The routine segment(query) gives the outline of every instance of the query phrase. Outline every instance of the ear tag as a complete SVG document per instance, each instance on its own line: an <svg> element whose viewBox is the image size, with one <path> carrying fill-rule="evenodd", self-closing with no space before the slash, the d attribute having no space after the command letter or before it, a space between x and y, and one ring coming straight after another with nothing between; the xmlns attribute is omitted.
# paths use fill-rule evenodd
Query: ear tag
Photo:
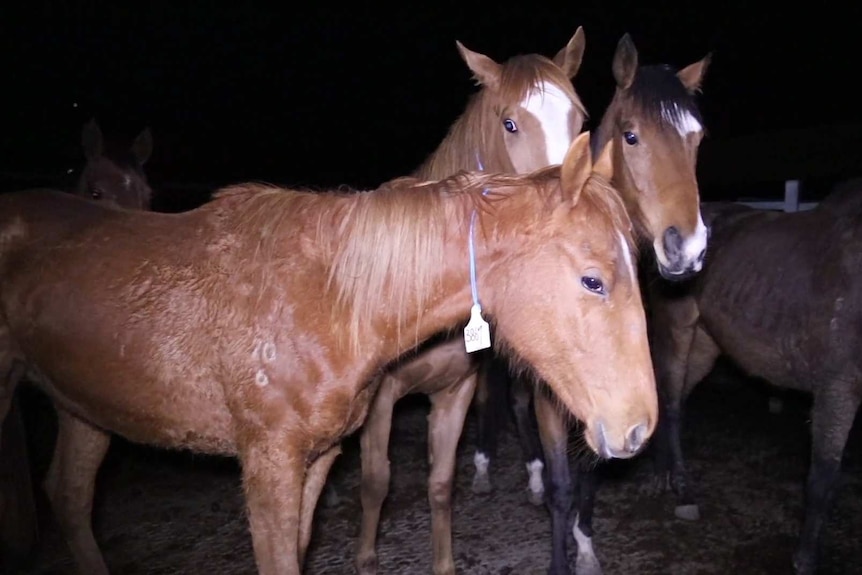
<svg viewBox="0 0 862 575"><path fill-rule="evenodd" d="M464 329L465 348L468 353L472 353L480 350L489 348L491 345L490 330L489 325L483 318L481 314L481 306L477 303L472 306L471 311L471 317Z"/></svg>

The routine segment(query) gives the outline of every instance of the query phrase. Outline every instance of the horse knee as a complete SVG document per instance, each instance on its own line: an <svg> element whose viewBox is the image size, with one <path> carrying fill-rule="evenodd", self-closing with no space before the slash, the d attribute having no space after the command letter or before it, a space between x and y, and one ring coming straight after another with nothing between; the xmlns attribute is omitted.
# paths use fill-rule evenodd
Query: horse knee
<svg viewBox="0 0 862 575"><path fill-rule="evenodd" d="M429 482L428 496L429 498L429 503L432 509L436 509L447 508L451 506L452 490L452 481L435 481L433 480Z"/></svg>
<svg viewBox="0 0 862 575"><path fill-rule="evenodd" d="M389 461L383 464L364 470L362 475L361 484L361 496L364 501L371 501L382 502L388 494L391 473Z"/></svg>

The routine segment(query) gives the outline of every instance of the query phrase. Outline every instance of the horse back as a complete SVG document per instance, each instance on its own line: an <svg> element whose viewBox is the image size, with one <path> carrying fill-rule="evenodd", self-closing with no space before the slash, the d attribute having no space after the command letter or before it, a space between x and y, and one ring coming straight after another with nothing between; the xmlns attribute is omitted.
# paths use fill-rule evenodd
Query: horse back
<svg viewBox="0 0 862 575"><path fill-rule="evenodd" d="M857 351L862 339L862 287L860 280L862 261L862 219L838 217L832 210L814 210L793 213L771 212L741 206L733 208L720 207L710 213L712 236L705 267L696 281L697 304L701 320L721 348L750 373L789 387L806 387L825 363L844 366L862 373Z"/></svg>

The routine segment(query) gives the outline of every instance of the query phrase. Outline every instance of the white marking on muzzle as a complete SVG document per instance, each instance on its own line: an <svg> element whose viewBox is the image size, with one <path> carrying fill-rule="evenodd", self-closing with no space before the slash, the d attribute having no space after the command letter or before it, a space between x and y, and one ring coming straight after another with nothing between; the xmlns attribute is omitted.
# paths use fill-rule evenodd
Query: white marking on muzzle
<svg viewBox="0 0 862 575"><path fill-rule="evenodd" d="M529 93L522 106L539 120L545 137L545 145L548 156L549 165L562 164L566 153L575 135L570 133L569 115L573 105L570 99L561 88L554 84L543 82Z"/></svg>

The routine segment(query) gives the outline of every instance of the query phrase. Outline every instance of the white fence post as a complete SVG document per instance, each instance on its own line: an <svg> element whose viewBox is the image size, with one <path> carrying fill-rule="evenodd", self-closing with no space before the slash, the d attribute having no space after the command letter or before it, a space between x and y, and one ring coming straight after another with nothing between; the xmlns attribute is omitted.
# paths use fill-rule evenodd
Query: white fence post
<svg viewBox="0 0 862 575"><path fill-rule="evenodd" d="M784 211L787 212L794 212L799 211L799 203L800 181L795 179L794 180L785 180L785 188Z"/></svg>

